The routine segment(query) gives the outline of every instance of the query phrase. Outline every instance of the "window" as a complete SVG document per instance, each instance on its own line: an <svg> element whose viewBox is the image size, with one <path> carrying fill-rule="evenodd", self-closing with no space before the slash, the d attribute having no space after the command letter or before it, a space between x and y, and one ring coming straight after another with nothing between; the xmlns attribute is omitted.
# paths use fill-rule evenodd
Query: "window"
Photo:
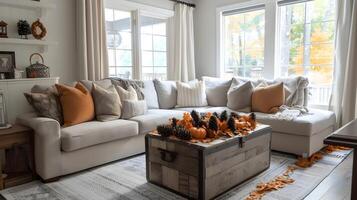
<svg viewBox="0 0 357 200"><path fill-rule="evenodd" d="M167 34L167 19L173 15L173 11L153 7L127 1L117 0L106 0L105 18L106 22L107 43L109 67L109 77L118 77L128 79L135 79L150 80L154 79L167 80L168 57L167 44L168 37Z"/></svg>
<svg viewBox="0 0 357 200"><path fill-rule="evenodd" d="M142 79L147 80L157 79L162 80L167 80L167 47L166 24L166 20L155 18L143 16L141 18L141 47L142 53L141 51L142 61Z"/></svg>
<svg viewBox="0 0 357 200"><path fill-rule="evenodd" d="M330 97L333 74L334 50L335 13L335 0L317 0L312 1L279 6L280 12L280 65L281 75L285 76L296 75L302 75L308 77L310 81L310 90L312 95L310 99L310 104L314 104L327 105Z"/></svg>
<svg viewBox="0 0 357 200"><path fill-rule="evenodd" d="M334 50L335 12L336 6L335 0L277 0L273 1L267 0L258 0L226 7L218 9L218 22L219 32L218 36L219 48L218 63L220 68L219 72L221 77L237 76L257 78L263 77L268 79L280 76L291 76L300 75L308 77L310 82L310 98L309 103L313 105L327 106L331 92L334 64Z"/></svg>
<svg viewBox="0 0 357 200"><path fill-rule="evenodd" d="M262 76L262 70L264 66L264 29L265 23L264 14L264 10L259 7L257 10L235 10L223 13L223 33L224 37L223 44L224 66L224 72L225 76L232 76L253 77L258 78Z"/></svg>
<svg viewBox="0 0 357 200"><path fill-rule="evenodd" d="M132 71L133 65L132 59L131 24L131 13L112 9L105 9L105 15L107 35L108 60L109 66L109 76L113 77L128 78L132 78Z"/></svg>

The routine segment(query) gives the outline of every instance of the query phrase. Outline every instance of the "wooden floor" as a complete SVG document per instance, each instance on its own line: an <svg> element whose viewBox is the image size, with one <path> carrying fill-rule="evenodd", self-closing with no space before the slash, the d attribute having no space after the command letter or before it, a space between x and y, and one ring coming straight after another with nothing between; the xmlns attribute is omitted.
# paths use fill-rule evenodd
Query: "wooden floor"
<svg viewBox="0 0 357 200"><path fill-rule="evenodd" d="M353 154L351 153L340 165L313 190L304 200L350 200L351 186L352 168L353 158Z"/></svg>

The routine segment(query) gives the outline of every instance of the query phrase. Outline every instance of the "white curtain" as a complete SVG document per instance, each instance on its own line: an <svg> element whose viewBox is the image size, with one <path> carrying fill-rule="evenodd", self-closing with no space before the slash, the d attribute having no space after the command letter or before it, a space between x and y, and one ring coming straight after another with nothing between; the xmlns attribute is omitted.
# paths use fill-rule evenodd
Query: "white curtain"
<svg viewBox="0 0 357 200"><path fill-rule="evenodd" d="M106 44L105 20L104 9L104 0L77 0L77 46L79 71L80 79L91 80L97 80L108 77L108 62Z"/></svg>
<svg viewBox="0 0 357 200"><path fill-rule="evenodd" d="M196 78L195 74L194 41L193 13L194 8L186 5L177 3L174 10L175 10L174 17L169 20L170 27L169 28L169 60L168 79L172 80L176 80L180 81L187 82Z"/></svg>
<svg viewBox="0 0 357 200"><path fill-rule="evenodd" d="M336 113L338 126L341 126L356 118L356 112L357 76L357 6L355 0L337 0L337 17L335 41L335 47L336 51L335 56L335 62L334 79L333 90L330 103L330 110L332 110Z"/></svg>

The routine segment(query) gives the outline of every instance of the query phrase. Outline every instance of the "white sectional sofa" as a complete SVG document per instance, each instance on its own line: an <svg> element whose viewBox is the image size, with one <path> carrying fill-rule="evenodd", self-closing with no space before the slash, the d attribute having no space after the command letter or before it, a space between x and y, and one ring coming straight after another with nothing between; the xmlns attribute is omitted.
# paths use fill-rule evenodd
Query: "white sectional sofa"
<svg viewBox="0 0 357 200"><path fill-rule="evenodd" d="M144 92L149 108L148 112L144 115L134 117L129 120L124 120L120 119L112 121L104 122L92 121L65 128L61 127L59 123L53 119L37 117L34 113L26 114L18 117L17 122L30 127L35 130L35 154L36 172L42 179L49 181L61 176L103 164L137 154L145 152L144 139L145 134L155 129L157 125L167 123L169 118L175 117L180 119L184 112L195 110L199 112L220 112L224 110L233 111L224 106L219 107L209 106L205 107L162 109L158 108L158 100L154 85L152 81L145 81L145 85ZM272 141L272 149L293 154L309 156L323 147L323 138L330 134L334 130L335 120L335 116L332 112L323 110L311 109L309 113L298 117L292 120L284 120L270 117L268 114L260 113L256 113L258 122L271 125L273 130Z"/></svg>

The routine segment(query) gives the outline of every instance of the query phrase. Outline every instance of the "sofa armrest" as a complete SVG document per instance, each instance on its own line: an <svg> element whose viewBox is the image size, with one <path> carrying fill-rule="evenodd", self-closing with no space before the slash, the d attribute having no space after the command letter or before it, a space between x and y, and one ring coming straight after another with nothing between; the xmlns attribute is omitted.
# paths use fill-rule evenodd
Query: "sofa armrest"
<svg viewBox="0 0 357 200"><path fill-rule="evenodd" d="M21 115L17 119L17 123L30 127L34 130L34 152L36 171L41 178L45 180L56 177L61 175L62 168L61 165L61 143L60 136L61 128L59 123L55 120L48 118L41 117L37 117L35 113L29 113Z"/></svg>

